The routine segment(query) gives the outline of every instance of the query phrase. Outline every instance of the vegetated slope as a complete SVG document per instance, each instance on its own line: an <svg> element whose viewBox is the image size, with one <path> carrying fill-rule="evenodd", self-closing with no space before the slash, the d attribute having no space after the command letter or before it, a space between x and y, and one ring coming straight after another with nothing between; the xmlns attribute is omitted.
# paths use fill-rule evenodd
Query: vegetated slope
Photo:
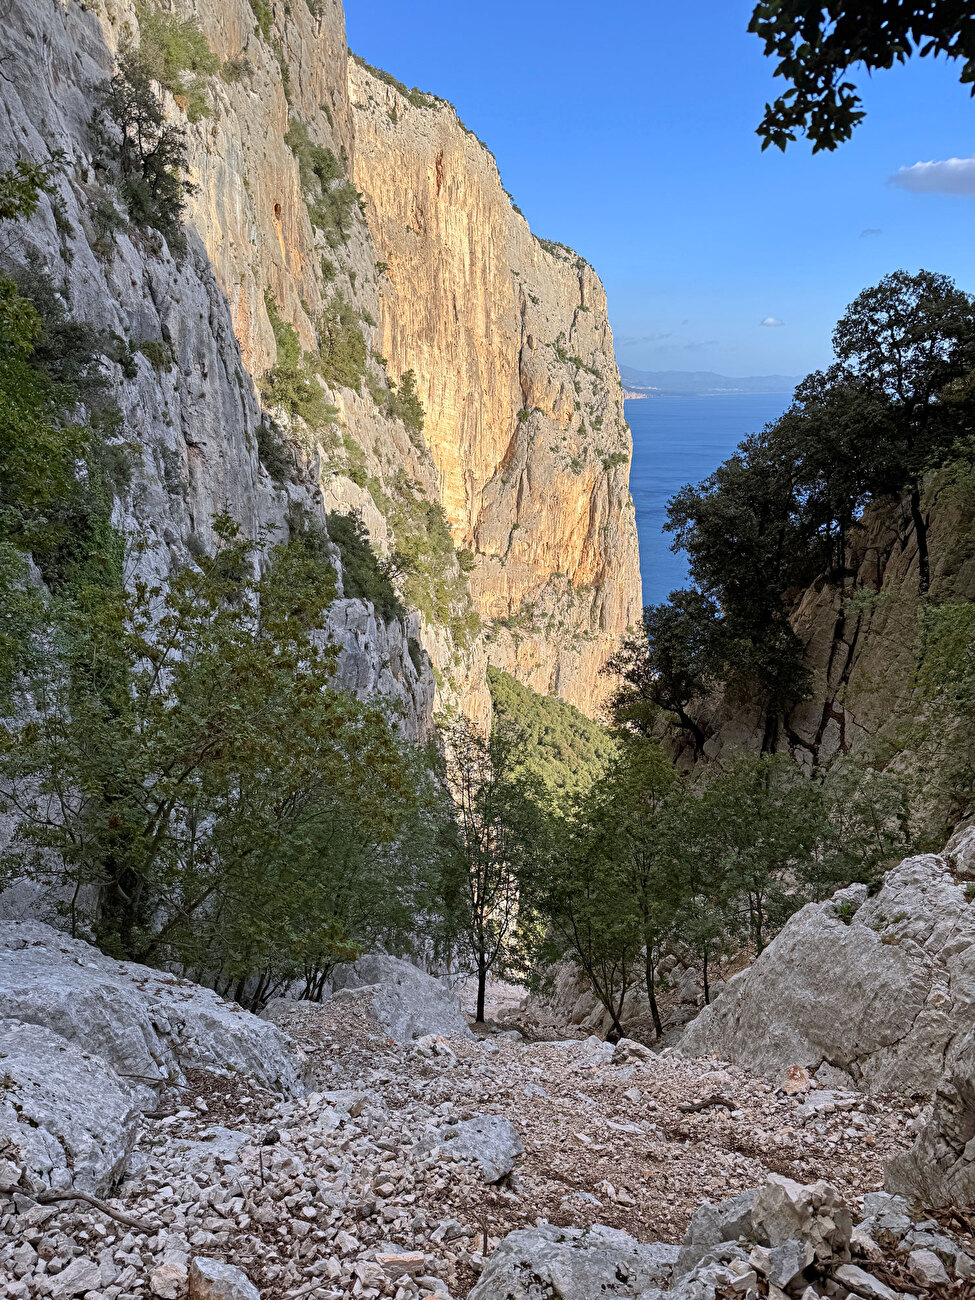
<svg viewBox="0 0 975 1300"><path fill-rule="evenodd" d="M440 375L459 372L447 340L415 331L410 313L425 309L429 274L410 303L390 251L377 246L374 225L405 202L414 178L382 161L390 142L356 134L364 115L351 107L343 10L337 0L293 7L211 0L173 14L152 3L60 7L48 0L20 0L9 12L2 41L13 59L37 72L9 89L0 134L0 164L61 158L54 189L5 250L9 263L35 262L72 316L105 327L122 341L124 356L101 363L123 414L120 432L135 459L129 487L118 488L118 518L142 543L141 570L161 577L199 548L213 548L212 518L225 510L251 535L279 539L301 518L359 514L381 571L363 585L363 561L347 524L338 541L356 573L334 606L329 631L342 643L341 684L398 698L413 732L430 724L435 697L485 721L489 714L484 642L491 618L522 617L525 597L559 586L548 622L540 621L527 651L510 664L587 705L592 672L636 609L636 533L626 486L629 447L601 288L586 268L593 337L570 342L585 366L584 399L597 412L613 410L602 431L586 413L590 455L567 509L518 514L519 580L488 601L472 587L490 549L457 528L441 494L444 448L461 445L464 410L442 411L433 396ZM176 194L187 181L185 221L165 224L126 169L135 154L121 143L123 104L93 114L126 52L138 48L186 165L169 168ZM553 324L582 312L580 275L560 252L545 252L518 219L535 265L533 293L550 303ZM435 114L470 150L469 190L497 184L490 156L440 103ZM503 450L489 475L499 510L510 510L521 481L537 469L550 429L521 453L521 479L499 479ZM524 345L520 322L492 280L479 301L514 356ZM495 233L475 201L452 211L470 247L485 257ZM359 147L369 148L385 179L363 200L355 160ZM526 398L513 388L489 410L514 435ZM459 379L467 415L486 400L466 370ZM431 264L447 252L438 227L424 244ZM389 86L358 68L359 85ZM460 332L476 330L476 322L460 317ZM405 99L405 114L425 112Z"/></svg>
<svg viewBox="0 0 975 1300"><path fill-rule="evenodd" d="M522 760L527 770L539 779L547 791L563 802L578 794L584 793L605 770L615 751L615 744L608 730L573 706L553 696L541 696L504 671L489 665L488 678L495 718L508 721L518 728L525 741Z"/></svg>
<svg viewBox="0 0 975 1300"><path fill-rule="evenodd" d="M975 423L975 298L944 275L895 271L859 294L833 330L834 363L802 380L792 405L775 422L752 434L702 483L683 487L668 505L668 529L688 555L693 587L644 612L645 639L629 642L621 658L627 679L616 703L617 716L647 721L661 708L670 716L679 747L693 760L720 761L737 748L790 752L806 767L821 768L852 751L910 774L916 827L935 844L974 808L975 754L970 739L975 707L975 564L973 442Z"/></svg>

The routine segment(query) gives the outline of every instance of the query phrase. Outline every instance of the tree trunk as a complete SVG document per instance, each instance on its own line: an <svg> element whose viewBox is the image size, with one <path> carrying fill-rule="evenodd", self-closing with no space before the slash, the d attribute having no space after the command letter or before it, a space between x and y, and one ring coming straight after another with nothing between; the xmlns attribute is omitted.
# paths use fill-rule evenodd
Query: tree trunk
<svg viewBox="0 0 975 1300"><path fill-rule="evenodd" d="M928 594L930 583L930 561L928 548L927 527L921 508L920 489L915 486L910 495L910 507L912 522L916 533L919 576L918 581L919 593L922 597Z"/></svg>
<svg viewBox="0 0 975 1300"><path fill-rule="evenodd" d="M708 946L705 944L702 955L702 968L703 986L705 1005L710 1005L709 965Z"/></svg>
<svg viewBox="0 0 975 1300"><path fill-rule="evenodd" d="M487 973L487 968L483 963L479 963L478 968L478 983L477 996L476 1019L477 1023L484 1023L485 1015L485 996Z"/></svg>
<svg viewBox="0 0 975 1300"><path fill-rule="evenodd" d="M648 946L646 961L646 986L656 1038L661 1038L663 1034L663 1028L655 993L655 964L652 957L650 948Z"/></svg>

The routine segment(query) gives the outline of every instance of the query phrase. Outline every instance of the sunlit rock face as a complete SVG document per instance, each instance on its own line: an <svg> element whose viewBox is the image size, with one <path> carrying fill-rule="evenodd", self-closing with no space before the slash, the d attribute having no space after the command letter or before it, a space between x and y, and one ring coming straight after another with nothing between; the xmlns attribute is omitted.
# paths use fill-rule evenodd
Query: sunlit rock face
<svg viewBox="0 0 975 1300"><path fill-rule="evenodd" d="M444 101L430 98L421 106L350 60L355 182L363 194L377 258L387 267L379 286L381 349L395 375L414 367L427 416L425 437L436 467L439 492L456 541L477 556L470 584L476 609L491 624L488 656L540 691L555 691L588 711L596 710L607 686L597 672L622 633L640 614L637 540L628 480L631 445L602 286L592 268L568 248L537 240L503 188L493 157Z"/></svg>
<svg viewBox="0 0 975 1300"><path fill-rule="evenodd" d="M592 269L569 251L537 241L502 190L492 157L441 100L421 109L349 58L340 3L273 5L269 23L245 0L203 0L175 11L198 22L223 69L204 83L207 113L192 123L169 91L160 89L168 118L186 129L191 190L186 209L187 251L174 255L156 232L128 225L114 167L119 145L93 127L92 111L121 47L140 38L136 9L126 0L63 7L52 0L13 0L2 38L13 64L31 72L8 84L0 130L0 168L62 150L67 160L56 190L9 243L7 261L41 264L74 316L116 332L131 351L128 368L107 362L136 464L132 482L118 497L117 521L142 543L138 566L157 577L213 541L212 518L224 510L268 545L286 536L297 514L358 511L380 556L397 551L403 501L443 503L456 548L474 556L448 559L451 598L387 620L339 601L330 627L341 647L341 681L362 692L381 692L399 703L406 731L421 734L442 706L485 720L491 709L483 671L492 659L535 687L596 711L607 686L597 671L639 609L637 543L628 479L630 446L602 288ZM308 352L320 344L322 314L343 303L365 346L357 387L324 377L335 416L316 430L261 402L256 383L277 358L268 297ZM296 123L311 146L328 150L354 187L339 230L323 228L294 148ZM395 384L412 368L426 413L424 432L408 429L388 399L387 376ZM272 475L262 453L271 417L284 433L289 469Z"/></svg>

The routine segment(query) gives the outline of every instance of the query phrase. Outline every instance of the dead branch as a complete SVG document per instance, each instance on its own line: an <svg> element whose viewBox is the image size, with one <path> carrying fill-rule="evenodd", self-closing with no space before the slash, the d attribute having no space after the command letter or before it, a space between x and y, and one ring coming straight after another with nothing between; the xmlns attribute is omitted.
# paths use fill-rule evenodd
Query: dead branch
<svg viewBox="0 0 975 1300"><path fill-rule="evenodd" d="M51 1204L72 1201L81 1201L90 1205L102 1213L126 1226L147 1234L158 1233L159 1227L141 1221L113 1208L105 1202L86 1192L78 1190L51 1190L38 1193L33 1197L39 1204Z"/></svg>

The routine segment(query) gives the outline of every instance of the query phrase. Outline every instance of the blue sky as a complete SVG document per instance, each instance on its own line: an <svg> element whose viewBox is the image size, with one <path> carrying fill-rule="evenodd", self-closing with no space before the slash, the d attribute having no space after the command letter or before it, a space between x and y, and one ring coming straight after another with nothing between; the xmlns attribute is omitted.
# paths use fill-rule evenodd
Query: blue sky
<svg viewBox="0 0 975 1300"><path fill-rule="evenodd" d="M944 271L975 292L975 163L915 170L890 183L900 168L975 156L975 102L958 82L958 65L924 59L859 82L868 116L851 141L833 154L813 156L803 140L785 154L762 152L754 130L776 85L757 39L745 31L752 6L747 0L613 0L599 7L581 0L466 0L346 0L349 43L356 52L405 81L450 98L467 124L494 150L504 181L538 234L566 242L587 257L604 279L620 362L648 369L712 369L731 374L803 373L828 361L831 324L859 289L898 267Z"/></svg>

